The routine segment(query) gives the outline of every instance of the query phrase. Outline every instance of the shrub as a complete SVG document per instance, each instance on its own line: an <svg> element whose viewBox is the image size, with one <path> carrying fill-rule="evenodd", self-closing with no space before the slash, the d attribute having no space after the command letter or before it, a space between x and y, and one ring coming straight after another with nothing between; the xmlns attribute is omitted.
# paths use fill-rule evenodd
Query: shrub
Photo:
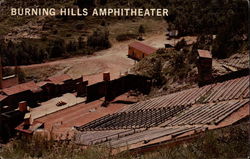
<svg viewBox="0 0 250 159"><path fill-rule="evenodd" d="M83 40L84 39L80 36L78 39L78 48L80 49L84 48L86 44L85 43Z"/></svg>
<svg viewBox="0 0 250 159"><path fill-rule="evenodd" d="M15 65L15 59L18 59L17 62L18 65L23 65L27 64L40 63L47 57L46 54L46 53L43 49L39 49L39 47L36 42L29 40L24 39L23 41L18 43L14 43L10 41L7 43L2 42L0 52L1 52L3 59L3 65Z"/></svg>
<svg viewBox="0 0 250 159"><path fill-rule="evenodd" d="M77 145L72 142L68 141L56 141L47 137L46 137L39 135L34 135L32 136L23 136L19 139L14 140L13 142L8 145L10 146L3 147L0 152L0 156L4 158L9 158L28 159L26 158L35 159L39 158L48 159L81 159L132 159L132 156L128 153L122 153L115 156L111 154L111 150L109 147L101 146L93 146L86 148L86 149Z"/></svg>
<svg viewBox="0 0 250 159"><path fill-rule="evenodd" d="M148 56L139 61L132 70L137 74L139 74L156 80L158 85L161 86L166 84L166 82L173 81L178 82L182 82L190 78L193 78L194 74L193 75L192 69L194 66L195 61L193 59L194 53L193 55L192 50L183 49L182 51L178 51L173 49L159 49L155 53ZM189 61L192 60L194 61Z"/></svg>
<svg viewBox="0 0 250 159"><path fill-rule="evenodd" d="M68 52L75 52L77 49L77 42L75 41L70 41L66 46L67 53Z"/></svg>
<svg viewBox="0 0 250 159"><path fill-rule="evenodd" d="M88 46L96 50L106 49L111 47L111 44L109 40L109 32L107 30L103 31L103 30L98 29L94 31L92 35L88 36L87 43Z"/></svg>
<svg viewBox="0 0 250 159"><path fill-rule="evenodd" d="M24 71L21 71L23 70L18 67L18 78L19 82L24 83L26 80L26 75Z"/></svg>
<svg viewBox="0 0 250 159"><path fill-rule="evenodd" d="M49 35L46 34L42 34L41 37L42 42L43 41L47 41L48 40L47 36Z"/></svg>
<svg viewBox="0 0 250 159"><path fill-rule="evenodd" d="M108 1L109 0L100 0L100 5L106 5Z"/></svg>
<svg viewBox="0 0 250 159"><path fill-rule="evenodd" d="M49 54L51 58L60 57L64 54L65 54L65 43L63 39L55 39L57 40L53 40L49 43L48 50Z"/></svg>
<svg viewBox="0 0 250 159"><path fill-rule="evenodd" d="M200 35L199 37L198 35L197 41L195 45L195 46L197 49L210 50L210 46L212 46L213 42L213 36L211 35Z"/></svg>
<svg viewBox="0 0 250 159"><path fill-rule="evenodd" d="M85 25L80 23L81 24L76 24L75 28L78 30L82 30L83 29Z"/></svg>
<svg viewBox="0 0 250 159"><path fill-rule="evenodd" d="M79 8L88 8L95 7L95 0L76 0L76 6L77 4Z"/></svg>
<svg viewBox="0 0 250 159"><path fill-rule="evenodd" d="M138 33L140 34L144 34L145 33L145 29L143 25L140 25L138 29Z"/></svg>
<svg viewBox="0 0 250 159"><path fill-rule="evenodd" d="M171 29L177 29L181 35L196 34L204 33L207 34L217 34L219 29L224 27L230 20L234 15L239 15L237 22L234 22L234 25L238 25L238 30L245 28L246 30L248 20L247 19L247 1L240 0L236 1L228 1L222 4L223 1L203 0L198 0L191 2L190 0L174 1L168 2L172 4L171 5L161 0L160 3L164 6L168 6L169 12L169 16L165 17L169 24L173 24L174 28ZM244 31L247 33L247 30Z"/></svg>
<svg viewBox="0 0 250 159"><path fill-rule="evenodd" d="M187 44L185 40L186 39L183 39L179 41L175 46L176 51L177 50L180 50L186 46Z"/></svg>
<svg viewBox="0 0 250 159"><path fill-rule="evenodd" d="M100 25L102 26L106 26L106 21L104 20L102 20Z"/></svg>
<svg viewBox="0 0 250 159"><path fill-rule="evenodd" d="M135 39L139 36L137 34L127 33L123 33L125 34L121 34L117 35L116 40L119 41L124 41L132 39Z"/></svg>

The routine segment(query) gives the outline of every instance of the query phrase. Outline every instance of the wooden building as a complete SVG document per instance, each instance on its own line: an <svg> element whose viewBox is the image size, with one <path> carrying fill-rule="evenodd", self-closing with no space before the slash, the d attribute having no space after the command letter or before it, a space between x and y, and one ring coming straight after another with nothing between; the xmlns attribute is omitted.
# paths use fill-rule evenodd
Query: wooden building
<svg viewBox="0 0 250 159"><path fill-rule="evenodd" d="M29 106L34 106L36 105L36 101L39 97L39 95L42 91L42 89L41 88L37 86L35 82L31 81L31 82L24 83L7 88L3 89L2 90L2 95L5 95L6 97L5 101L1 102L1 105L6 105L16 108L19 102L24 100L28 102Z"/></svg>
<svg viewBox="0 0 250 159"><path fill-rule="evenodd" d="M210 52L207 50L198 50L198 59L197 63L198 71L198 78L199 86L201 86L205 85L209 83L211 83L212 79L213 79L212 72L212 57L211 52Z"/></svg>
<svg viewBox="0 0 250 159"><path fill-rule="evenodd" d="M139 42L134 42L130 44L129 43L128 50L128 57L138 61L144 58L144 57L149 55L155 52L156 52L157 49L153 47L147 45Z"/></svg>
<svg viewBox="0 0 250 159"><path fill-rule="evenodd" d="M76 91L76 84L79 83L83 84L83 78L82 76L78 78L74 79L72 79L72 77L66 74L64 74L62 75L50 77L45 81L48 86L48 87L50 90L50 94L53 96L51 93L54 93L54 96L57 96L65 93L74 92Z"/></svg>

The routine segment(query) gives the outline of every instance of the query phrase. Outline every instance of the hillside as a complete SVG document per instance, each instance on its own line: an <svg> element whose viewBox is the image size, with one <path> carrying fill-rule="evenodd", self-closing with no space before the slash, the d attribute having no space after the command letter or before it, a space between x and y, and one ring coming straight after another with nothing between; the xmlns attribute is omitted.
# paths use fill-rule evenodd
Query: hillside
<svg viewBox="0 0 250 159"><path fill-rule="evenodd" d="M198 45L199 41L198 41L192 45L183 45L181 50L175 48L165 49L159 49L153 54L146 57L133 66L134 67L130 70L134 73L151 78L155 80L151 94L151 95L156 96L168 93L175 92L185 89L194 87L198 83L198 79L197 58L198 56L196 52L197 50L196 46ZM238 50L231 56L224 59L213 58L212 73L215 78L219 76L234 72L239 70L249 68L249 61L248 63L249 55L247 49L243 46ZM181 43L182 40L179 39L179 41L176 46ZM208 47L212 47L209 44Z"/></svg>
<svg viewBox="0 0 250 159"><path fill-rule="evenodd" d="M169 16L165 18L168 24L168 31L174 30L178 30L178 37L173 38L172 40L177 41L173 44L170 40L165 42L174 46L174 49L165 49L159 50L155 53L143 59L137 64L133 68L134 73L147 76L156 80L155 89L152 93L153 95L177 91L186 88L193 87L197 82L197 76L198 72L196 64L197 53L197 49L208 50L211 52L213 59L213 76L215 77L248 67L249 64L247 59L249 59L248 52L249 49L247 31L247 6L246 2L241 0L223 1L218 0L212 1L208 0L206 1L198 0L191 2L187 0L181 1L172 1L168 1L162 2L162 4L168 6L170 14ZM196 40L188 40L184 38L187 36L191 36L196 37Z"/></svg>
<svg viewBox="0 0 250 159"><path fill-rule="evenodd" d="M162 26L164 22L161 18L151 17L146 18L134 17L105 17L104 21L102 17L94 17L90 16L84 17L57 16L53 17L49 16L10 16L9 11L10 11L9 7L37 7L44 8L49 7L54 8L58 8L71 7L69 8L86 7L129 7L138 6L139 4L124 2L116 2L108 1L104 3L102 2L96 2L96 5L86 4L80 1L66 0L68 1L41 2L32 1L20 2L8 0L3 3L3 13L0 17L0 42L1 49L0 51L3 55L3 65L16 65L13 61L14 56L20 60L16 61L18 65L26 65L38 63L42 63L49 60L74 56L90 55L99 50L110 48L112 44L117 42L117 40L136 39L138 36L138 30L140 26L144 26L146 34L155 34L162 30Z"/></svg>
<svg viewBox="0 0 250 159"><path fill-rule="evenodd" d="M145 27L145 36L149 36L160 33L164 34L164 31L175 29L179 31L180 36L193 35L217 35L212 44L205 48L212 47L213 57L226 58L233 54L247 50L247 43L241 40L246 38L246 19L244 1L236 1L224 2L216 1L209 3L209 1L205 2L198 0L194 3L191 3L187 0L181 2L175 1L149 1L145 4L143 0L139 1L109 1L105 0L93 1L90 0L83 4L81 0L76 1L70 0L47 2L44 1L38 2L30 0L26 2L20 2L9 0L2 3L3 11L0 17L0 43L3 65L15 65L15 61L18 65L27 65L34 64L76 56L81 56L92 55L97 51L111 47L120 41L138 38L138 31L140 26ZM69 7L77 8L78 7L129 7L167 7L170 11L170 15L165 18L165 23L162 18L152 17L145 18L135 17L105 17L104 21L102 17L62 17L22 16L16 17L9 14L9 6L15 7L19 6L26 7L52 7L56 8ZM220 13L218 7L222 10L226 10L231 14L226 14L226 12ZM238 22L232 25L232 22L238 19ZM199 45L200 50L205 47ZM227 29L221 29L223 25ZM59 70L65 69L60 66ZM204 9L201 8L206 5Z"/></svg>

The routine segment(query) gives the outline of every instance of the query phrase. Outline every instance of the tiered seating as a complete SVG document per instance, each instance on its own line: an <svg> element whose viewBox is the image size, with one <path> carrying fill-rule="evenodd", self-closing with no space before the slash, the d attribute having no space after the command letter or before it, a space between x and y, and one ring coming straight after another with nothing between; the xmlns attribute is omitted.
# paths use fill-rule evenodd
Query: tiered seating
<svg viewBox="0 0 250 159"><path fill-rule="evenodd" d="M240 78L231 80L225 82L208 85L200 88L194 88L175 93L159 97L144 101L133 104L131 106L127 107L123 110L121 112L125 111L126 112L139 110L144 109L152 109L164 107L182 106L191 105L198 103L206 103L223 101L242 98L248 98L249 96L249 76L248 76Z"/></svg>
<svg viewBox="0 0 250 159"><path fill-rule="evenodd" d="M199 88L195 88L160 97L137 103L113 115L108 115L77 128L80 132L80 144L86 144L85 141L89 144L97 144L101 143L109 145L115 148L125 147L131 145L138 146L150 144L154 144L157 142L167 141L180 135L183 135L181 137L203 131L208 128L212 130L216 124L218 127L230 124L232 118L235 118L235 114L231 118L227 118L240 109L245 111L245 107L249 105L249 76L240 78L206 86ZM243 118L246 117L247 111L245 114L240 111L240 115L236 114L237 118L232 120L232 123ZM87 130L88 136L83 135ZM102 130L96 134L95 130ZM225 124L220 125L221 121ZM226 118L228 122L224 122ZM94 135L90 133L94 131ZM87 137L91 135L93 137Z"/></svg>
<svg viewBox="0 0 250 159"><path fill-rule="evenodd" d="M108 115L101 118L93 121L83 126L79 127L76 128L81 131L88 130L110 130L121 129L142 128L147 128L159 125L177 114L183 111L183 110L188 107L180 106L176 106L178 107L151 109L141 110L137 111L125 112L117 113L112 115Z"/></svg>
<svg viewBox="0 0 250 159"><path fill-rule="evenodd" d="M85 145L90 145L97 144L105 142L112 140L115 140L120 138L126 136L140 132L144 130L145 129L131 129L127 130L128 129L124 130L116 130L98 131L92 131L78 132L75 137L75 143Z"/></svg>
<svg viewBox="0 0 250 159"><path fill-rule="evenodd" d="M200 129L204 129L207 127L198 127L192 126L194 127L185 127L167 128L159 128L151 129L144 131L140 133L136 133L132 135L126 136L117 140L110 140L112 141L108 142L108 145L110 145L113 147L120 147L127 146L133 144L139 143L140 142L144 144L148 143L149 142L166 136L170 136L175 137L180 135L184 133Z"/></svg>
<svg viewBox="0 0 250 159"><path fill-rule="evenodd" d="M104 144L114 147L121 147L133 144L140 143L146 144L157 139L167 136L171 136L171 138L177 137L178 136L184 133L196 130L204 130L207 128L203 126L192 126L190 127L177 127L173 128L171 127L161 128L145 129L140 129L120 130L116 130L98 131L94 131L78 132L75 139L75 143L82 145Z"/></svg>
<svg viewBox="0 0 250 159"><path fill-rule="evenodd" d="M230 57L230 58L218 60L218 62L224 65L224 64L230 66L237 68L238 70L246 68L250 67L249 66L249 62L248 64L249 59L249 55L247 54L237 54Z"/></svg>
<svg viewBox="0 0 250 159"><path fill-rule="evenodd" d="M225 102L206 104L199 106L195 107L191 107L189 110L185 111L180 115L162 124L162 126L173 126L180 125L209 124L217 124L223 120L231 114L249 102L249 98L244 100L240 100Z"/></svg>

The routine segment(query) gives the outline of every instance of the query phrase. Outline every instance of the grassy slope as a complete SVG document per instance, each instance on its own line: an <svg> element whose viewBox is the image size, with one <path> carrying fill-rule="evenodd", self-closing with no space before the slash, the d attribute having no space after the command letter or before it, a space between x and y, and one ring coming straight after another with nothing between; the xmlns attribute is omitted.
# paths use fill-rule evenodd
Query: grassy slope
<svg viewBox="0 0 250 159"><path fill-rule="evenodd" d="M160 49L155 53L151 55L146 57L137 63L132 70L134 73L148 77L154 79L158 81L156 84L149 97L152 95L155 96L155 95L160 96L158 95L174 92L193 87L195 85L197 73L195 62L195 55L189 47L183 51L179 51L170 49Z"/></svg>

